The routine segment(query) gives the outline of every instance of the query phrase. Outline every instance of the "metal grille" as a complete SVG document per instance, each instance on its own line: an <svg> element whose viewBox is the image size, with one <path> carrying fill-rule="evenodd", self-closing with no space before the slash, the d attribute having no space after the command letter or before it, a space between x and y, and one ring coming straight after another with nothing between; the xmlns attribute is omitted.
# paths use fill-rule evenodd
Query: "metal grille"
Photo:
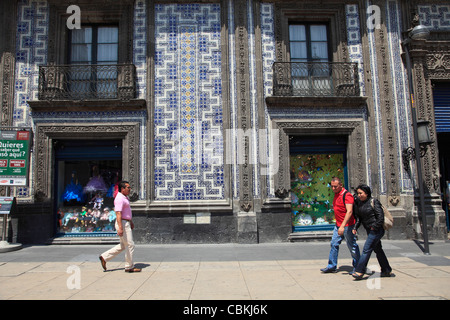
<svg viewBox="0 0 450 320"><path fill-rule="evenodd" d="M132 64L122 64L118 65L60 65L40 66L39 71L39 100L90 100L117 99L128 100L134 98L136 90L135 83L136 75L135 66Z"/></svg>
<svg viewBox="0 0 450 320"><path fill-rule="evenodd" d="M357 63L341 63L337 62L333 63L315 62L274 62L273 67L274 80L273 83L273 96L359 96L360 92L357 68Z"/></svg>

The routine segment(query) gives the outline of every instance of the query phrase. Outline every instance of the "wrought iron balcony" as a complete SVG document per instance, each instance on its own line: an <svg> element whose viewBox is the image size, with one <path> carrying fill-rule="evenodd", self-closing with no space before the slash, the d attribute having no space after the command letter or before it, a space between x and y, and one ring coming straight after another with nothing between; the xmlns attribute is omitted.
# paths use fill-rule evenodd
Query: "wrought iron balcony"
<svg viewBox="0 0 450 320"><path fill-rule="evenodd" d="M58 65L40 66L39 71L39 91L38 96L39 100L99 100L112 99L127 100L134 99L136 94L136 72L134 64L119 64L115 65Z"/></svg>
<svg viewBox="0 0 450 320"><path fill-rule="evenodd" d="M358 76L358 67L357 63L353 63L331 62L327 63L321 62L275 62L273 65L273 96L324 97L356 97L360 95L359 81Z"/></svg>

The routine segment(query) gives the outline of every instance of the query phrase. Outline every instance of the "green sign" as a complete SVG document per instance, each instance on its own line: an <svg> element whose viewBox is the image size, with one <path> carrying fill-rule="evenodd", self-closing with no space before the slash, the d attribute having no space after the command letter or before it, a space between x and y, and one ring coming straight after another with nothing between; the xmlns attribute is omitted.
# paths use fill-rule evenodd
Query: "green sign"
<svg viewBox="0 0 450 320"><path fill-rule="evenodd" d="M31 131L25 130L11 130L13 129L3 130L0 127L0 185L15 186L27 186L28 184L29 162L31 138Z"/></svg>

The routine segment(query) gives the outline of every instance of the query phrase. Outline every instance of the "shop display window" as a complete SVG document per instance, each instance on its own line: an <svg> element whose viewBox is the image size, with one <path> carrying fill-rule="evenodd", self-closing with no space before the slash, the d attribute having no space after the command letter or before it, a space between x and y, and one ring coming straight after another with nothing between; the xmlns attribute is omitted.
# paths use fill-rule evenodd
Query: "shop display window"
<svg viewBox="0 0 450 320"><path fill-rule="evenodd" d="M319 226L334 225L335 223L334 213L332 205L334 194L330 186L331 179L334 175L340 178L344 181L344 156L342 153L312 154L290 154L290 161L291 183L291 203L292 225L295 231L301 231L302 228Z"/></svg>
<svg viewBox="0 0 450 320"><path fill-rule="evenodd" d="M58 234L93 233L115 233L115 227L116 215L114 209L114 198L118 191L118 183L121 179L122 160L113 158L122 158L119 151L116 156L110 152L98 152L102 148L92 144L79 143L74 147L75 143L65 143L61 142L55 147L56 153L55 192L56 196L55 205ZM111 143L103 142L104 150L106 145L111 144L111 150L122 147ZM97 151L96 156L92 156L94 151Z"/></svg>

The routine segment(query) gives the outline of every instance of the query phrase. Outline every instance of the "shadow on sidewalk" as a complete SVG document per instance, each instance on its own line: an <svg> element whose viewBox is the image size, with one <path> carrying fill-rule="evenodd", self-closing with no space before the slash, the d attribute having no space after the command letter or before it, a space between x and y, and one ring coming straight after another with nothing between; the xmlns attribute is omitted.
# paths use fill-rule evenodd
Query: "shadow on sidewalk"
<svg viewBox="0 0 450 320"><path fill-rule="evenodd" d="M353 267L351 266L347 266L343 265L345 266L339 266L337 270L335 271L340 272L347 272L345 273L349 274L353 271Z"/></svg>
<svg viewBox="0 0 450 320"><path fill-rule="evenodd" d="M136 262L135 267L140 269L144 269L150 266L150 264L146 263L137 263ZM122 270L123 271L126 269L124 268L115 268L113 269L108 269L105 271L103 272L110 272Z"/></svg>

